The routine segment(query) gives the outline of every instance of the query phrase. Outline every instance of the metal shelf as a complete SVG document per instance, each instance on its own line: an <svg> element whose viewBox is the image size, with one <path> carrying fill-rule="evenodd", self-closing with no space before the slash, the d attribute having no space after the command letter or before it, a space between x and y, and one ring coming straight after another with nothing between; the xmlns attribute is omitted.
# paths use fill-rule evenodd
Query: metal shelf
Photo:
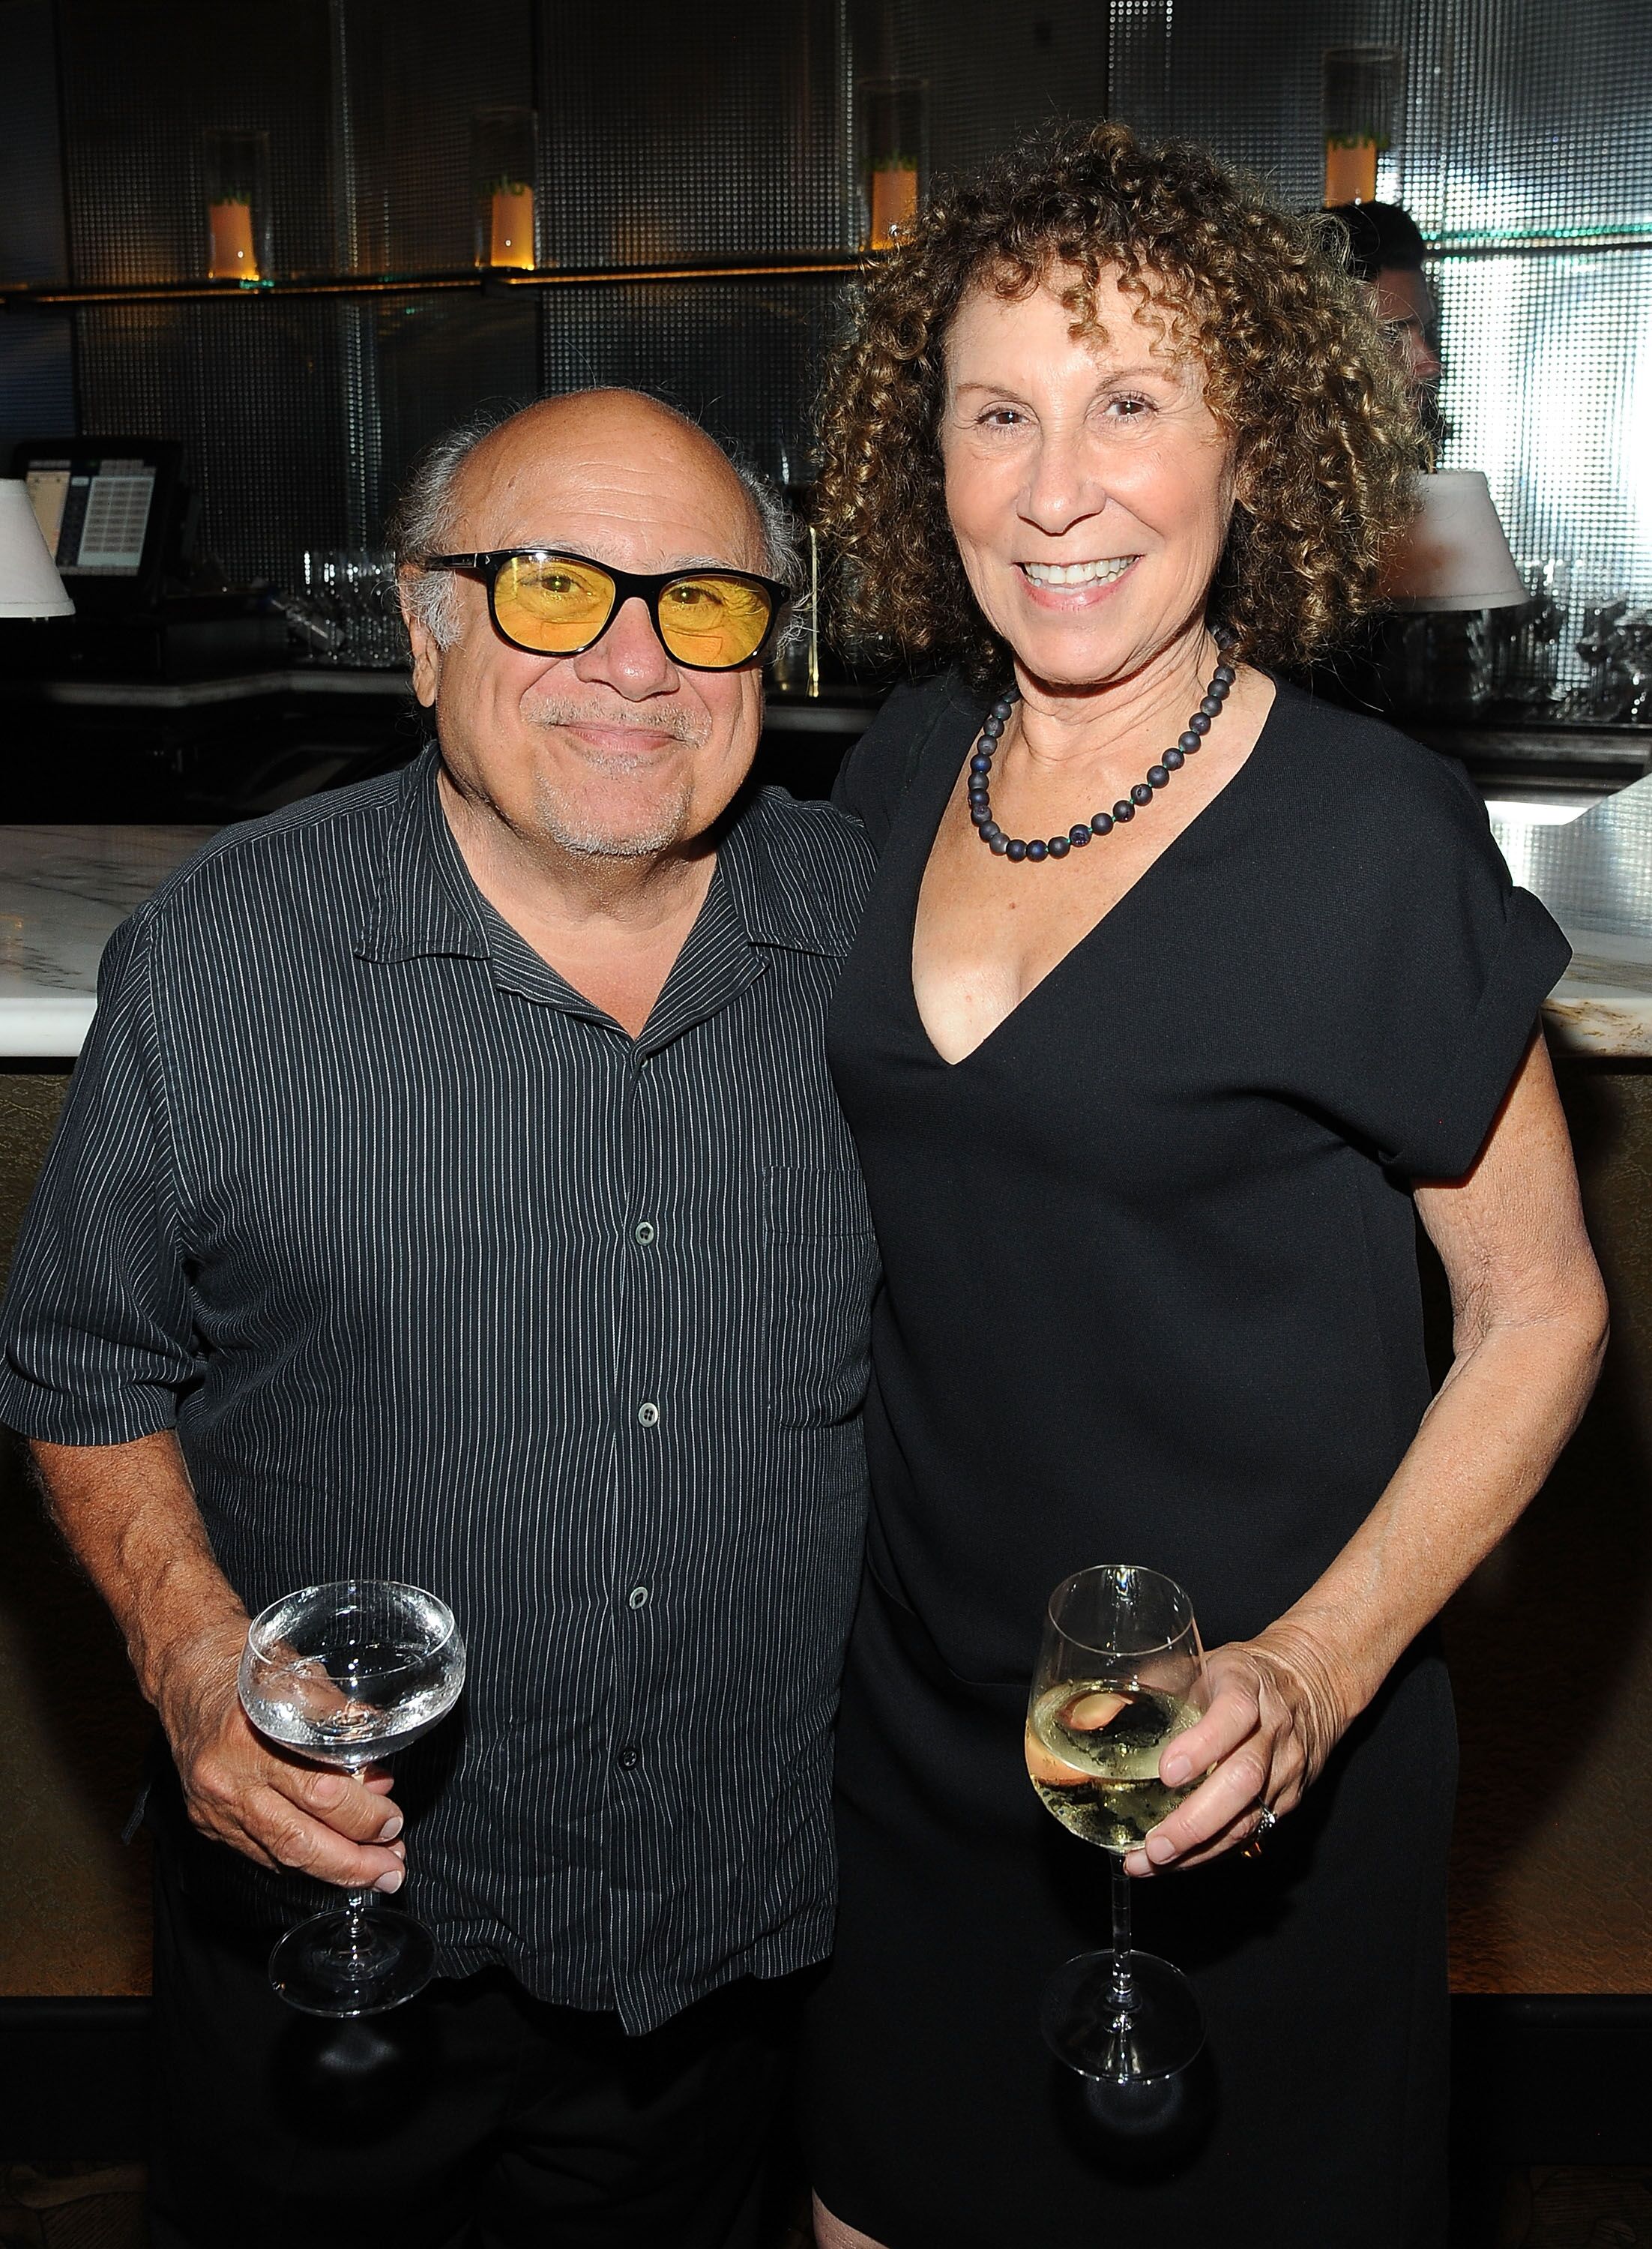
<svg viewBox="0 0 1652 2249"><path fill-rule="evenodd" d="M751 280L852 278L888 253L819 252L768 258L664 261L645 265L562 267L523 271L494 268L398 274L319 275L257 281L184 279L139 284L99 284L37 280L0 284L0 310L83 305L216 301L267 299L366 298L463 292L497 298L524 291Z"/></svg>
<svg viewBox="0 0 1652 2249"><path fill-rule="evenodd" d="M1652 248L1652 229L1641 225L1628 227L1582 227L1525 230L1447 230L1428 239L1428 257L1432 260L1507 257L1592 255L1605 251L1643 251Z"/></svg>

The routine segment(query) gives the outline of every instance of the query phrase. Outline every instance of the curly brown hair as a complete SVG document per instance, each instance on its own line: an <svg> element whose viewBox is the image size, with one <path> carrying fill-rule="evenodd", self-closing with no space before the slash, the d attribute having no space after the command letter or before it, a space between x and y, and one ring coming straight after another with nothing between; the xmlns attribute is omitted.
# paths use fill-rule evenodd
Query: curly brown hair
<svg viewBox="0 0 1652 2249"><path fill-rule="evenodd" d="M832 555L833 607L846 641L894 650L911 664L957 662L977 684L1004 674L1010 653L974 603L946 515L939 436L947 331L964 296L981 285L1011 300L1030 294L1058 266L1080 277L1060 293L1080 334L1095 331L1093 291L1107 267L1177 347L1203 361L1207 403L1232 437L1237 498L1210 609L1253 661L1303 664L1331 650L1374 606L1383 552L1410 513L1421 439L1399 376L1346 270L1347 237L1333 220L1285 212L1263 185L1189 143L1145 144L1123 125L1051 127L997 159L975 179L938 190L908 242L864 275L852 330L833 356L826 385L817 519Z"/></svg>

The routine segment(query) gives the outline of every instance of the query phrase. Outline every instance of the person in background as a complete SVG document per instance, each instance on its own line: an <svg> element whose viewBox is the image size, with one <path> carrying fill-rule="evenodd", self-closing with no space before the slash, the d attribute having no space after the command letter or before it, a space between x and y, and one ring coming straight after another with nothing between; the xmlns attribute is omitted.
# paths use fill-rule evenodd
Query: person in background
<svg viewBox="0 0 1652 2249"><path fill-rule="evenodd" d="M1373 203L1328 206L1326 215L1340 222L1348 237L1348 271L1361 285L1368 306L1398 368L1422 432L1432 450L1446 434L1438 399L1442 373L1438 306L1425 271L1426 244L1411 217L1398 205Z"/></svg>
<svg viewBox="0 0 1652 2249"><path fill-rule="evenodd" d="M154 2241L163 2249L314 2242L754 2249L799 1975L831 1943L830 1731L861 1550L866 1474L859 1419L876 1260L859 1171L824 1061L823 1021L870 877L870 847L847 815L745 787L761 729L761 664L799 578L785 514L683 418L631 393L560 397L436 445L403 499L396 536L416 690L438 739L412 766L219 836L115 934L103 962L97 1016L20 1244L3 1320L0 1415L31 1439L53 1516L116 1617L171 1752L149 1806L156 1842ZM282 1757L248 1728L236 1690L248 1614L297 1586L355 1575L419 1582L456 1610L471 1663L458 1714L387 1780L348 1778ZM264 1972L272 1930L323 1902L298 1880L396 1890L410 1840L413 1904L438 1942L438 1982L381 2025L321 2033L276 1998Z"/></svg>

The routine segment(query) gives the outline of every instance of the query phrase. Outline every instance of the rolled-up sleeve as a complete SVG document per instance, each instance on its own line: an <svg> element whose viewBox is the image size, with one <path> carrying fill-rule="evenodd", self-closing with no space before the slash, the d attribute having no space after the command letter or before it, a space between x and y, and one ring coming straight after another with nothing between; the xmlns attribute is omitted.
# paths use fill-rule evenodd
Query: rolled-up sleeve
<svg viewBox="0 0 1652 2249"><path fill-rule="evenodd" d="M175 1425L180 1396L200 1376L201 1358L192 1322L167 1118L152 971L153 916L142 911L114 934L101 960L96 1013L52 1145L24 1224L0 1319L0 1420L27 1436L60 1443L94 1445L129 1441Z"/></svg>
<svg viewBox="0 0 1652 2249"><path fill-rule="evenodd" d="M1282 1087L1407 1180L1456 1180L1474 1166L1537 1027L1541 1005L1569 960L1567 939L1536 898L1513 885L1476 790L1457 767L1374 727L1369 731L1372 751L1356 767L1330 769L1321 785L1334 813L1310 829L1313 880L1278 907L1288 961L1275 984L1302 1001L1274 1008Z"/></svg>

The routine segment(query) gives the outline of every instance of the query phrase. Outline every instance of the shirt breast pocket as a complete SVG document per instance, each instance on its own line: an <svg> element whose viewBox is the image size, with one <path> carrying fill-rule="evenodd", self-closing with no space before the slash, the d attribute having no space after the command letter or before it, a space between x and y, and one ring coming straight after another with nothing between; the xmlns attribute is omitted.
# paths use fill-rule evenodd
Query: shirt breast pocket
<svg viewBox="0 0 1652 2249"><path fill-rule="evenodd" d="M764 1180L765 1330L769 1398L774 1417L781 1426L801 1428L831 1426L851 1420L860 1409L867 1384L870 1310L880 1273L878 1255L862 1180L856 1166L771 1167Z"/></svg>

